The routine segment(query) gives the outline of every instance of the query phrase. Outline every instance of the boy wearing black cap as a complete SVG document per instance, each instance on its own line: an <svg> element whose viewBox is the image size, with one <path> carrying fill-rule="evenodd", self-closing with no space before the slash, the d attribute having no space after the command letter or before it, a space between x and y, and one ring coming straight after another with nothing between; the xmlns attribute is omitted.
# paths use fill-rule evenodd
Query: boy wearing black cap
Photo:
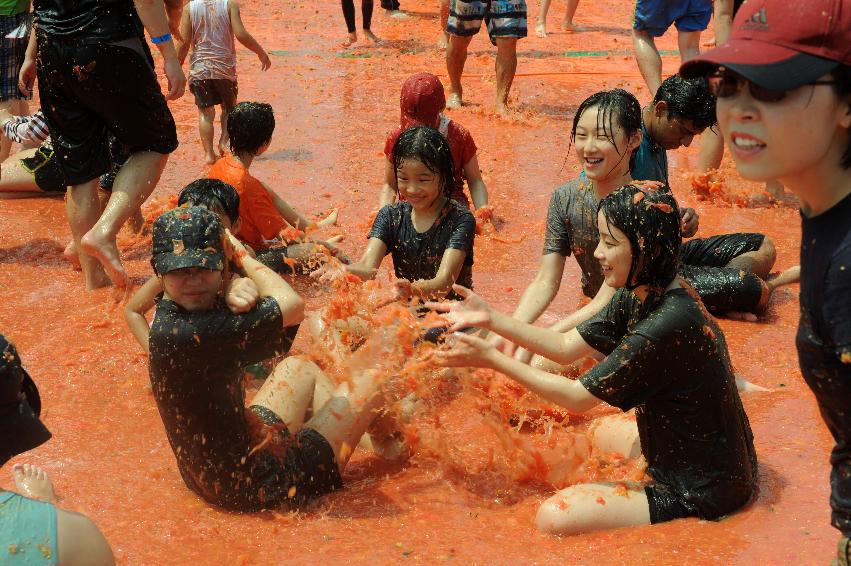
<svg viewBox="0 0 851 566"><path fill-rule="evenodd" d="M53 486L45 472L38 467L24 464L14 466L13 473L18 493L0 490L0 546L4 553L3 564L14 565L20 564L59 563L66 565L110 565L114 563L110 547L96 525L83 515L59 509L53 504ZM13 457L38 447L51 438L51 434L39 419L41 404L37 387L22 365L16 349L4 336L0 335L0 439L0 467Z"/></svg>
<svg viewBox="0 0 851 566"><path fill-rule="evenodd" d="M851 564L851 364L851 210L851 11L846 0L818 0L790 3L779 0L757 0L744 3L736 16L728 42L681 67L684 76L707 76L717 98L718 126L742 176L757 181L777 179L798 196L801 204L802 227L801 250L801 313L796 341L802 375L816 396L822 418L836 441L831 456L831 492L832 524L842 532L838 547L837 564Z"/></svg>
<svg viewBox="0 0 851 566"><path fill-rule="evenodd" d="M204 208L193 207L170 210L154 222L152 263L164 290L150 334L150 372L153 392L182 476L187 486L207 501L231 510L252 511L279 506L284 502L302 503L342 486L340 472L383 400L371 373L354 374L350 394L337 393L321 407L314 406L314 417L302 426L317 381L326 379L315 364L292 357L280 363L246 410L242 367L288 352L303 314L303 301L279 275L250 256L239 241L222 228L217 216ZM247 313L233 314L220 299L225 258L256 284L260 297L255 307Z"/></svg>

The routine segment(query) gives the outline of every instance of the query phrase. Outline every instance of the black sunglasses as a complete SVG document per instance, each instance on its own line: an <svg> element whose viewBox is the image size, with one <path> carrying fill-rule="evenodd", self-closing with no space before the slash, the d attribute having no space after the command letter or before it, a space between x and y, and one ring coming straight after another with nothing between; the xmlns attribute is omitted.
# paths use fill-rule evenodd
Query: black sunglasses
<svg viewBox="0 0 851 566"><path fill-rule="evenodd" d="M771 103L778 102L785 98L789 91L768 89L760 86L745 78L731 71L722 68L715 73L708 76L707 78L711 94L718 98L725 98L733 96L739 93L746 84L748 86L751 96L758 101ZM807 85L832 85L837 83L833 80L815 80L804 84Z"/></svg>

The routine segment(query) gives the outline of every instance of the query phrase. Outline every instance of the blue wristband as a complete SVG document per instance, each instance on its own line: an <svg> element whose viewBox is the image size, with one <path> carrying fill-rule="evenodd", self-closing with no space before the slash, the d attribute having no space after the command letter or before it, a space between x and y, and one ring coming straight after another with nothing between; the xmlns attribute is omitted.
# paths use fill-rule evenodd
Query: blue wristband
<svg viewBox="0 0 851 566"><path fill-rule="evenodd" d="M164 42L168 41L173 38L170 32L163 35L155 37L151 37L151 43L156 44L164 43Z"/></svg>

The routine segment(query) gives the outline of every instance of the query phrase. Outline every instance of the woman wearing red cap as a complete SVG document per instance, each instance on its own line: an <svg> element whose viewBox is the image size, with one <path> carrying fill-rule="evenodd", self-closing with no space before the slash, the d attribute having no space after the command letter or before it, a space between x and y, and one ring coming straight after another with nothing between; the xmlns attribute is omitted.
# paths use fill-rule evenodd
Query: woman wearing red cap
<svg viewBox="0 0 851 566"><path fill-rule="evenodd" d="M434 74L422 72L411 76L403 83L400 99L401 117L399 126L387 135L384 152L387 158L385 165L385 180L379 205L380 207L395 202L398 194L395 171L392 162L392 151L396 141L403 131L415 125L425 125L437 129L448 140L455 171L454 189L450 198L469 208L469 202L464 192L464 179L466 181L478 218L489 219L492 211L488 205L488 193L480 171L477 156L477 147L468 130L456 122L442 115L446 101L444 89L439 79Z"/></svg>
<svg viewBox="0 0 851 566"><path fill-rule="evenodd" d="M734 21L729 42L683 65L681 73L687 76L707 75L718 99L717 112L720 129L742 176L757 181L779 180L800 198L802 222L800 319L796 343L802 375L816 396L821 414L836 442L831 455L831 492L832 524L841 531L837 563L845 566L851 562L851 358L851 160L851 4L846 0L819 0L791 3L780 0L744 2Z"/></svg>

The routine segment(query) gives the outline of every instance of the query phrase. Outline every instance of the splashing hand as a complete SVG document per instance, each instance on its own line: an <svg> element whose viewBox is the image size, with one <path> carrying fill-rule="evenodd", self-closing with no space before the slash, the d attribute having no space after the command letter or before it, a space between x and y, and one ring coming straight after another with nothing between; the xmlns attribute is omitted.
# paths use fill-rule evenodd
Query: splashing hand
<svg viewBox="0 0 851 566"><path fill-rule="evenodd" d="M400 300L402 301L410 299L414 294L414 290L412 282L407 279L397 279L394 283L395 300Z"/></svg>
<svg viewBox="0 0 851 566"><path fill-rule="evenodd" d="M310 273L310 277L324 284L329 284L339 279L345 274L346 270L342 265L338 265L334 262L326 262Z"/></svg>
<svg viewBox="0 0 851 566"><path fill-rule="evenodd" d="M493 344L481 338L462 333L455 333L447 340L448 348L435 350L430 358L436 365L446 367L478 367L487 368L492 367L494 356L498 354Z"/></svg>
<svg viewBox="0 0 851 566"><path fill-rule="evenodd" d="M454 332L464 328L475 327L488 328L491 322L492 311L487 302L471 290L457 284L452 287L456 293L463 297L464 301L431 302L427 302L425 306L437 312L445 313L445 317L451 324L448 332Z"/></svg>

